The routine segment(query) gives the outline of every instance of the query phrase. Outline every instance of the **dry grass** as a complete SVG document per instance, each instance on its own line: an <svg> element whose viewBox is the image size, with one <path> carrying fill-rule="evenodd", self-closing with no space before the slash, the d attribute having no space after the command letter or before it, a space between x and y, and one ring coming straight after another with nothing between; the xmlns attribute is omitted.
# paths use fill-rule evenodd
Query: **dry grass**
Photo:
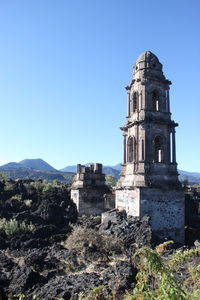
<svg viewBox="0 0 200 300"><path fill-rule="evenodd" d="M110 253L118 253L122 252L122 244L121 240L113 236L100 233L93 229L75 225L71 234L68 238L62 245L66 248L70 250L81 250L86 247L93 247L96 251Z"/></svg>

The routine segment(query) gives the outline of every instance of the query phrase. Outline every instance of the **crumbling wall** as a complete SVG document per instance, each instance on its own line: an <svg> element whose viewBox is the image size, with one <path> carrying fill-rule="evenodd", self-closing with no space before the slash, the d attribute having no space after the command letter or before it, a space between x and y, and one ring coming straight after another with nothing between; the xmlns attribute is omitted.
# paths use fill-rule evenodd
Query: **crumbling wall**
<svg viewBox="0 0 200 300"><path fill-rule="evenodd" d="M102 173L102 164L97 164L97 163L89 166L85 166L80 164L77 165L77 173L74 178L72 186L71 194L71 198L74 202L76 204L79 215L85 214L88 215L99 215L106 210L114 208L112 194L108 187L105 184L105 174Z"/></svg>
<svg viewBox="0 0 200 300"><path fill-rule="evenodd" d="M182 190L175 190L142 187L138 188L136 187L131 189L122 189L116 191L116 208L120 210L125 210L128 215L139 217L142 217L146 215L150 216L150 223L155 234L160 238L164 240L170 238L180 243L184 243L185 239L184 232L184 220L185 216L184 209L184 195Z"/></svg>
<svg viewBox="0 0 200 300"><path fill-rule="evenodd" d="M158 236L163 239L168 239L170 238L180 243L184 243L185 239L184 226L185 221L184 202L184 194L182 190L173 190L153 188L141 188L140 193L140 207L141 217L148 214L150 217L150 223L154 232Z"/></svg>
<svg viewBox="0 0 200 300"><path fill-rule="evenodd" d="M71 197L72 199L75 203L76 204L79 215L85 214L86 215L99 215L103 212L105 211L104 204L104 196L106 191L102 189L103 190L89 189L84 188L82 189L72 190L71 193Z"/></svg>

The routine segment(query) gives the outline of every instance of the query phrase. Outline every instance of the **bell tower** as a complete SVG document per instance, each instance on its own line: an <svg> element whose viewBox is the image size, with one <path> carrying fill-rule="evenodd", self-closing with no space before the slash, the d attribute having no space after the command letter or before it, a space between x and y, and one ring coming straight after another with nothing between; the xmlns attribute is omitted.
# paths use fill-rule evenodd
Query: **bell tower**
<svg viewBox="0 0 200 300"><path fill-rule="evenodd" d="M126 87L128 99L126 123L121 129L123 133L123 160L120 177L117 185L116 196L116 207L120 209L125 209L128 214L136 216L150 215L151 219L152 227L160 237L170 237L181 242L184 240L184 197L178 177L176 158L175 129L178 124L171 120L169 89L171 82L165 78L162 69L162 65L154 54L150 51L146 51L139 56L133 68L133 77L131 83ZM173 216L175 212L179 212L179 216ZM177 224L176 217L179 217L179 224ZM173 227L172 231L168 233L171 229Z"/></svg>

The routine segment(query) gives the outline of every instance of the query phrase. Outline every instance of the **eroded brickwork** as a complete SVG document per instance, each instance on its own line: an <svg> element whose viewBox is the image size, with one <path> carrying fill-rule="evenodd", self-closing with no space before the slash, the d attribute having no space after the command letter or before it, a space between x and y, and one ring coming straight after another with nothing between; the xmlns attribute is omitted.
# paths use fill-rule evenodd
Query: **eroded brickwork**
<svg viewBox="0 0 200 300"><path fill-rule="evenodd" d="M99 215L106 210L114 208L113 196L111 192L105 184L105 174L102 173L102 164L96 164L98 163L87 166L77 164L77 173L74 178L71 191L71 197L75 204L76 204L79 215L85 214L86 215Z"/></svg>

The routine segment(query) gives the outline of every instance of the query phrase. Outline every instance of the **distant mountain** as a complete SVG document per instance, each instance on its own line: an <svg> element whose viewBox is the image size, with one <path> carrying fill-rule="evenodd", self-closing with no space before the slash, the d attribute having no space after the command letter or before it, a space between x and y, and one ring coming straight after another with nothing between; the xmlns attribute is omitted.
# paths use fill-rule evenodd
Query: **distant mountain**
<svg viewBox="0 0 200 300"><path fill-rule="evenodd" d="M77 167L77 165L70 165L72 166L68 166L59 170L59 171L66 172L74 172L75 174Z"/></svg>
<svg viewBox="0 0 200 300"><path fill-rule="evenodd" d="M192 184L193 183L200 183L200 173L196 172L190 172L182 170L178 170L179 174L180 174L179 176L179 180L181 181L185 181L185 180Z"/></svg>
<svg viewBox="0 0 200 300"><path fill-rule="evenodd" d="M46 162L43 160L39 158L40 159L26 159L19 162L19 164L20 164L25 167L38 170L49 171L56 171L56 169L54 168Z"/></svg>
<svg viewBox="0 0 200 300"><path fill-rule="evenodd" d="M121 169L121 163L119 163L113 166L111 166L112 168L117 170L120 171Z"/></svg>
<svg viewBox="0 0 200 300"><path fill-rule="evenodd" d="M120 171L116 169L112 168L114 167L105 166L104 168L103 166L103 173L107 175L111 175L116 178L119 179L119 177Z"/></svg>
<svg viewBox="0 0 200 300"><path fill-rule="evenodd" d="M56 180L55 179L68 184L72 184L71 183L75 174L71 172L64 172L58 171L56 170L43 160L41 159L28 159L24 160L19 163L13 162L0 166L0 172L4 173L8 178L15 179L29 179L38 180L40 179L50 181Z"/></svg>
<svg viewBox="0 0 200 300"><path fill-rule="evenodd" d="M12 167L4 168L0 167L0 172L5 174L8 178L10 178L14 180L17 179L21 179L25 180L29 179L38 180L43 179L41 180L46 180L50 182L54 180L59 180L59 181L64 183L71 184L74 176L76 174L68 172L51 171L39 170L24 167L20 167L19 165L16 167Z"/></svg>
<svg viewBox="0 0 200 300"><path fill-rule="evenodd" d="M4 165L0 166L0 170L5 168L6 169L18 168L23 167L20 163L15 162L11 162L9 163L8 163Z"/></svg>

